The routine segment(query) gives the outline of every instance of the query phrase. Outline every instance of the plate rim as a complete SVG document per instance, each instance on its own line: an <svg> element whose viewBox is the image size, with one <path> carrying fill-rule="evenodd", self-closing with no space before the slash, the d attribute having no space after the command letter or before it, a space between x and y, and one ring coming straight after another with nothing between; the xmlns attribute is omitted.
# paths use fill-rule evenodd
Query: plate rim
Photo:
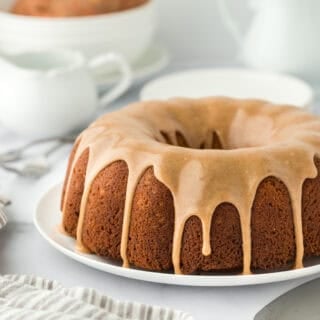
<svg viewBox="0 0 320 320"><path fill-rule="evenodd" d="M47 214L47 210L43 210L43 207L46 207L45 203L52 200L54 196L61 193L62 187L62 182L49 188L41 197L37 205L33 218L34 225L42 237L53 247L61 253L72 259L89 267L105 272L119 276L136 280L169 285L204 287L230 287L249 286L262 284L275 283L303 278L320 273L320 264L299 269L277 272L263 274L243 275L179 275L126 268L110 264L106 261L98 261L91 259L89 254L83 254L69 249L54 240L46 230L45 226L42 225L41 220L42 215ZM58 225L52 225L51 231L55 230ZM52 209L50 210L59 211L54 214L61 214L60 210ZM66 235L61 235L64 236L70 238Z"/></svg>
<svg viewBox="0 0 320 320"><path fill-rule="evenodd" d="M216 77L222 74L226 75L235 74L238 76L250 77L269 78L278 79L288 81L295 84L300 86L304 90L305 98L305 102L297 107L304 108L310 108L315 98L315 93L311 85L306 81L300 78L293 75L285 74L280 72L276 72L257 70L238 66L240 67L222 67L200 68L193 68L185 70L180 70L168 73L157 78L151 80L144 84L140 91L139 97L141 101L152 99L156 99L153 97L148 97L150 88L152 89L160 83L166 82L170 82L178 77L184 77L193 75L214 74Z"/></svg>

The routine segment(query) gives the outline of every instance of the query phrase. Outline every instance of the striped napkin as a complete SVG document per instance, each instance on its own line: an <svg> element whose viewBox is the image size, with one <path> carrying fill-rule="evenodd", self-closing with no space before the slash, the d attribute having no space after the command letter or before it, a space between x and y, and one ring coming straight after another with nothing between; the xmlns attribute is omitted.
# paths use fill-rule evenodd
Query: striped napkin
<svg viewBox="0 0 320 320"><path fill-rule="evenodd" d="M191 316L182 312L164 308L129 302L120 302L103 295L92 289L87 289L78 287L72 288L65 288L57 282L44 279L32 276L7 275L0 277L0 320L84 320L88 319L93 320L193 320Z"/></svg>

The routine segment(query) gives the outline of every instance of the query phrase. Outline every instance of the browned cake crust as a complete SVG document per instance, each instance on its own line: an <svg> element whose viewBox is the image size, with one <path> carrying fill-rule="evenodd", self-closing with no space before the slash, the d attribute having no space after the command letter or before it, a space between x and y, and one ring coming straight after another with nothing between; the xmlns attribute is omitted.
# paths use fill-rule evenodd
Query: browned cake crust
<svg viewBox="0 0 320 320"><path fill-rule="evenodd" d="M295 241L293 217L289 193L286 187L281 181L274 177L268 177L261 182L256 194L252 209L251 227L252 247L252 262L251 266L254 271L269 271L285 269L292 267L294 263L296 246Z"/></svg>
<svg viewBox="0 0 320 320"><path fill-rule="evenodd" d="M241 229L239 215L237 209L232 205L228 203L223 203L218 206L213 215L211 227L211 242L212 254L207 257L203 257L203 262L201 268L198 270L211 271L241 271L243 264L242 242L241 235Z"/></svg>
<svg viewBox="0 0 320 320"><path fill-rule="evenodd" d="M86 173L86 169L88 161L89 155L89 150L86 150L81 156L78 160L75 166L71 175L70 181L69 192L65 196L65 201L63 209L64 214L63 217L63 226L66 232L76 238L76 233L80 208L81 201L84 188L84 184Z"/></svg>
<svg viewBox="0 0 320 320"><path fill-rule="evenodd" d="M181 258L182 270L184 274L196 273L201 271L224 272L235 272L241 270L243 263L241 231L239 215L236 208L232 205L227 203L223 203L215 210L211 226L211 242L212 254L206 257L202 255L201 249L202 243L202 230L201 223L198 217L193 217L189 218L185 226L182 245Z"/></svg>
<svg viewBox="0 0 320 320"><path fill-rule="evenodd" d="M16 14L33 16L56 17L85 16L103 14L127 10L141 5L147 2L149 0L17 0L11 10L11 12Z"/></svg>
<svg viewBox="0 0 320 320"><path fill-rule="evenodd" d="M172 245L174 225L174 212L173 199L171 194L167 187L155 178L152 167L144 173L138 184L133 201L129 238L127 251L129 262L133 265L145 269L159 271L168 270L172 268L171 256L172 254Z"/></svg>
<svg viewBox="0 0 320 320"><path fill-rule="evenodd" d="M132 266L155 271L167 271L173 269L171 261L174 211L173 200L170 191L156 179L151 168L141 178L134 197L129 235L128 250L129 261ZM295 255L295 242L292 212L288 190L282 182L272 176L262 181L257 191L252 211L252 263L251 267L253 272L266 272L289 269L293 266ZM120 246L124 204L125 200L128 169L123 160L106 167L96 178L91 189L83 226L83 242L93 253L120 261ZM182 272L186 274L202 272L236 272L242 270L243 260L240 219L236 208L232 204L224 203L219 206L214 213L211 228L211 243L213 255L206 257L201 254L202 238L201 221L196 217L189 218L185 226L182 243L181 256ZM320 216L320 179L319 175L314 179L307 179L304 184L302 201L305 251L305 257L320 255ZM85 152L79 159L73 171L70 188L66 200L63 225L69 234L75 237L86 168L89 152ZM319 171L320 161L317 157L315 163Z"/></svg>
<svg viewBox="0 0 320 320"><path fill-rule="evenodd" d="M303 228L304 240L305 258L316 256L320 256L320 191L320 159L316 157L314 161L318 171L317 177L313 179L306 179L303 185L302 204L302 210L303 214L302 216Z"/></svg>
<svg viewBox="0 0 320 320"><path fill-rule="evenodd" d="M89 200L86 206L86 213L84 220L82 234L82 241L89 250L99 255L109 257L115 259L120 259L120 248L124 206L125 205L126 189L128 174L128 169L125 161L118 161L113 163L101 171L94 181L90 190Z"/></svg>
<svg viewBox="0 0 320 320"><path fill-rule="evenodd" d="M67 185L68 180L71 173L72 166L75 156L80 140L79 140L75 142L69 157L69 159L67 167L66 176L63 186L61 201L60 206L61 211L63 211L64 201L65 203L65 197L66 193Z"/></svg>

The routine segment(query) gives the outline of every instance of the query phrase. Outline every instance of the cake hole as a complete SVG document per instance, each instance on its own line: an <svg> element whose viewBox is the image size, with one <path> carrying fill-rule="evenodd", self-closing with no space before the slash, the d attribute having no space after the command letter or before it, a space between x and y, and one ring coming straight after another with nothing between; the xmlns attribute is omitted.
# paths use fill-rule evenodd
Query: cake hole
<svg viewBox="0 0 320 320"><path fill-rule="evenodd" d="M174 145L170 137L166 132L162 131L160 131L160 135L161 134L163 138L165 143L170 145Z"/></svg>
<svg viewBox="0 0 320 320"><path fill-rule="evenodd" d="M184 136L178 131L176 131L176 135L177 145L181 147L190 148L190 147Z"/></svg>
<svg viewBox="0 0 320 320"><path fill-rule="evenodd" d="M207 135L203 141L197 146L191 146L187 139L180 131L176 131L174 134L175 138L175 142L172 141L171 136L170 134L166 132L161 130L160 133L162 137L162 141L156 140L158 141L166 144L178 146L179 147L195 149L223 149L223 147L220 139L218 135L215 131L213 131Z"/></svg>
<svg viewBox="0 0 320 320"><path fill-rule="evenodd" d="M218 135L215 131L213 131L212 136L212 143L211 148L214 149L223 149L220 139Z"/></svg>

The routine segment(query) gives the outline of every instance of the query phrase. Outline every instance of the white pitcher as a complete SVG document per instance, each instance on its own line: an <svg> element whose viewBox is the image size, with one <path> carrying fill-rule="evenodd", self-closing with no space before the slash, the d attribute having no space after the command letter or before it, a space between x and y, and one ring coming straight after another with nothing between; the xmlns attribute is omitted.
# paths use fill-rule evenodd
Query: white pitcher
<svg viewBox="0 0 320 320"><path fill-rule="evenodd" d="M99 56L88 62L81 53L67 50L58 50L46 52L32 52L0 57L0 123L18 133L38 138L61 135L86 125L91 121L98 107L104 107L125 92L131 84L132 79L131 70L128 64L122 56L115 53L109 53ZM119 83L99 99L92 74L94 70L105 65L114 65L120 70L121 76Z"/></svg>
<svg viewBox="0 0 320 320"><path fill-rule="evenodd" d="M249 29L245 35L241 34L238 26L232 17L225 0L218 0L219 7L224 23L232 33L236 41L242 49L241 56L246 63L253 67L296 74L311 79L320 79L320 43L319 39L320 23L320 0L251 0L249 3L254 12L253 20Z"/></svg>

